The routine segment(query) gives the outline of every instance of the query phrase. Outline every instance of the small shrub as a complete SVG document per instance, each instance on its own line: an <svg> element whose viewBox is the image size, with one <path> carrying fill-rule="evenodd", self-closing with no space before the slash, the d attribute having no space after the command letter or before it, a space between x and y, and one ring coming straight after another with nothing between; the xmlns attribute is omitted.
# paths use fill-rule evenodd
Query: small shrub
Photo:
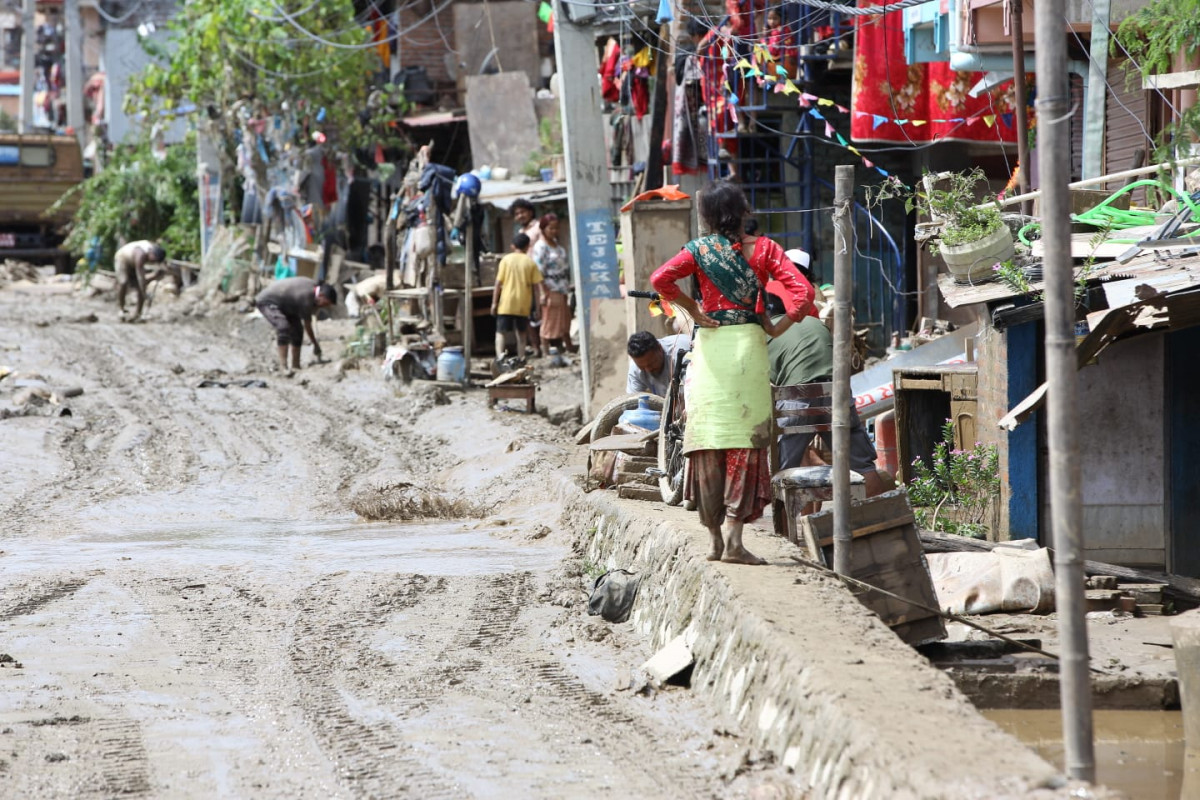
<svg viewBox="0 0 1200 800"><path fill-rule="evenodd" d="M935 447L929 464L919 457L912 462L914 478L909 484L908 491L918 525L928 530L940 531L979 539L986 538L988 530L987 520L999 495L1000 487L998 450L996 446L977 443L970 451L954 448L954 422L948 418L942 428L942 440ZM947 508L955 508L957 520L940 515Z"/></svg>

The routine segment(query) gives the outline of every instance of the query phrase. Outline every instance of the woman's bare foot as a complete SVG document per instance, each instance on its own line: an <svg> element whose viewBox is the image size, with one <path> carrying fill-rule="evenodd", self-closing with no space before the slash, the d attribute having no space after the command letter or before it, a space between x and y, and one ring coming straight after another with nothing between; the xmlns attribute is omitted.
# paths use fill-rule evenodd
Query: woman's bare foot
<svg viewBox="0 0 1200 800"><path fill-rule="evenodd" d="M718 527L714 529L710 529L711 545L707 560L712 561L717 561L721 560L725 550L725 544L721 529Z"/></svg>
<svg viewBox="0 0 1200 800"><path fill-rule="evenodd" d="M743 522L730 517L726 521L727 531L723 556L721 560L727 563L734 563L752 565L763 565L767 563L764 559L754 555L745 548L742 542Z"/></svg>
<svg viewBox="0 0 1200 800"><path fill-rule="evenodd" d="M751 565L766 565L767 561L753 554L741 546L734 548L730 546L726 548L725 552L721 560L726 563L731 563Z"/></svg>

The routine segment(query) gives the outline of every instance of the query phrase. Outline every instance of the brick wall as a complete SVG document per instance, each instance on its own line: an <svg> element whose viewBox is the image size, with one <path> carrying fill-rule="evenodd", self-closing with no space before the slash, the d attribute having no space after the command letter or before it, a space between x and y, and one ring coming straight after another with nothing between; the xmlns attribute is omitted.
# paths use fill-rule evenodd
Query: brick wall
<svg viewBox="0 0 1200 800"><path fill-rule="evenodd" d="M398 40L398 61L400 66L423 66L434 84L453 83L453 78L446 68L445 54L455 47L453 4L448 4L435 16L411 30L406 31ZM406 6L400 13L400 26L405 30L431 13L431 3L423 2L412 6Z"/></svg>

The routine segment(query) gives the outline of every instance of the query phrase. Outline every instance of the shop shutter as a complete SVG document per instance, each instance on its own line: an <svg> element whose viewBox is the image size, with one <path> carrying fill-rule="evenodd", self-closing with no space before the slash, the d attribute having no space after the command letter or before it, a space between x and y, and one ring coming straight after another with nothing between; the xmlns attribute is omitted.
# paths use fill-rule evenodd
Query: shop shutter
<svg viewBox="0 0 1200 800"><path fill-rule="evenodd" d="M1153 154L1153 144L1147 137L1147 132L1151 129L1146 92L1140 88L1140 81L1128 87L1123 60L1110 60L1108 66L1108 89L1106 97L1106 114L1103 170L1107 174L1127 170L1134 167L1134 155L1139 148L1147 153L1143 163L1148 163ZM1144 190L1134 191L1131 201L1136 204L1143 204L1145 200Z"/></svg>

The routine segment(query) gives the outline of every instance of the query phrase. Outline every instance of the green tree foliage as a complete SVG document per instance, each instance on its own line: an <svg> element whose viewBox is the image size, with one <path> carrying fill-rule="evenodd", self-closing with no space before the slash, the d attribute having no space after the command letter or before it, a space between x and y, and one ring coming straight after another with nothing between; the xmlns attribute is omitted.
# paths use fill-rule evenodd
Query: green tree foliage
<svg viewBox="0 0 1200 800"><path fill-rule="evenodd" d="M201 112L195 116L200 124L207 125L232 153L245 120L278 115L294 121L296 144L301 144L306 127L319 128L334 148L344 151L373 144L384 137L400 106L389 101L395 87L380 85L383 94L373 94L372 80L382 66L377 48L371 46L366 24L356 19L352 0L321 0L299 3L282 0L207 0L180 4L177 15L169 24L169 44L165 49L143 42L156 60L131 84L126 100L127 110L152 115L194 104Z"/></svg>
<svg viewBox="0 0 1200 800"><path fill-rule="evenodd" d="M199 218L194 137L189 137L187 142L170 147L163 158L156 156L149 144L118 148L105 168L74 190L80 197L80 205L66 242L67 248L77 255L85 254L96 236L101 244L103 265L108 266L120 240L154 239L160 241L171 258L194 261L199 257Z"/></svg>
<svg viewBox="0 0 1200 800"><path fill-rule="evenodd" d="M1140 85L1144 76L1194 69L1194 59L1200 51L1200 0L1152 0L1120 23L1111 46L1112 55L1129 58L1125 65L1129 85ZM1200 138L1200 105L1182 109L1182 116L1165 127L1159 138L1157 156L1161 162L1174 158L1174 142L1189 142Z"/></svg>

